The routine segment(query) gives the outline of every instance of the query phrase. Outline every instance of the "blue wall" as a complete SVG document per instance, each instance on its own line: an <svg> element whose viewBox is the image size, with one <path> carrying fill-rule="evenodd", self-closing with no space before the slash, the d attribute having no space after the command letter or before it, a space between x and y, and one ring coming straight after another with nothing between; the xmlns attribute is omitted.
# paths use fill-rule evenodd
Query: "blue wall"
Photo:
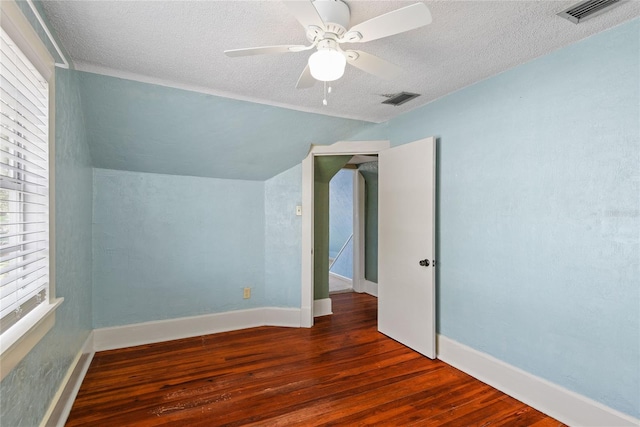
<svg viewBox="0 0 640 427"><path fill-rule="evenodd" d="M94 169L93 279L94 327L98 328L264 306L264 182L190 177ZM243 287L252 287L251 299L243 300Z"/></svg>
<svg viewBox="0 0 640 427"><path fill-rule="evenodd" d="M301 301L301 235L302 231L301 216L296 216L295 212L296 206L301 205L302 197L302 168L300 164L270 179L265 182L265 263L264 267L265 287L265 305L271 307L300 307Z"/></svg>
<svg viewBox="0 0 640 427"><path fill-rule="evenodd" d="M349 238L353 232L353 170L342 169L332 178L329 184L329 256L334 259L342 247ZM351 279L353 275L353 239L351 239L345 249L330 270L332 272Z"/></svg>
<svg viewBox="0 0 640 427"><path fill-rule="evenodd" d="M0 425L5 426L34 426L39 424L63 378L92 328L91 309L91 258L92 178L91 161L85 135L77 72L56 69L56 191L55 195L56 205L55 239L56 261L56 295L65 298L64 303L56 310L56 325L5 378L0 384Z"/></svg>
<svg viewBox="0 0 640 427"><path fill-rule="evenodd" d="M396 145L433 135L439 138L439 290L439 333L635 417L640 417L640 202L640 96L639 92L640 20L635 20L472 86L402 116L377 129Z"/></svg>

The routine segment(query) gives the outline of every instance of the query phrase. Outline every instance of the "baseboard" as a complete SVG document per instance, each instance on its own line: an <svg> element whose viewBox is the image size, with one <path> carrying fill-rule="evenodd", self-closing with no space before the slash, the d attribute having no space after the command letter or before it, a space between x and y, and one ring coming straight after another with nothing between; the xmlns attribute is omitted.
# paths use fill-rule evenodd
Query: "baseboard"
<svg viewBox="0 0 640 427"><path fill-rule="evenodd" d="M300 310L300 316L299 320L300 324L300 327L307 328L309 328L313 326L311 311L311 307L302 307Z"/></svg>
<svg viewBox="0 0 640 427"><path fill-rule="evenodd" d="M52 427L60 427L64 426L68 417L75 399L85 376L88 370L94 354L93 347L93 332L91 332L85 341L81 349L74 359L69 368L50 404L41 424L41 426Z"/></svg>
<svg viewBox="0 0 640 427"><path fill-rule="evenodd" d="M265 325L270 326L293 327L301 327L300 316L301 309L296 308L265 308L264 319Z"/></svg>
<svg viewBox="0 0 640 427"><path fill-rule="evenodd" d="M85 341L85 342L82 349L83 354L95 353L94 352L94 331L92 330L89 335Z"/></svg>
<svg viewBox="0 0 640 427"><path fill-rule="evenodd" d="M279 326L300 327L300 309L294 308L280 308L268 307L234 311L181 318L147 322L123 326L94 329L94 351L100 351L121 348L185 338L261 326Z"/></svg>
<svg viewBox="0 0 640 427"><path fill-rule="evenodd" d="M578 394L506 363L489 355L464 345L442 335L437 336L437 349L438 358L445 362L523 402L566 424L574 426L640 426L640 420L615 410L582 395Z"/></svg>
<svg viewBox="0 0 640 427"><path fill-rule="evenodd" d="M352 279L346 277L336 273L330 272L329 271L330 281L332 279L340 283L340 285L341 285L339 290L353 289L353 283Z"/></svg>
<svg viewBox="0 0 640 427"><path fill-rule="evenodd" d="M364 292L376 297L378 296L378 285L377 283L366 280L364 280L363 283L364 288L363 290Z"/></svg>
<svg viewBox="0 0 640 427"><path fill-rule="evenodd" d="M326 299L314 300L314 307L313 312L315 317L323 316L332 314L332 303L330 298L324 298Z"/></svg>

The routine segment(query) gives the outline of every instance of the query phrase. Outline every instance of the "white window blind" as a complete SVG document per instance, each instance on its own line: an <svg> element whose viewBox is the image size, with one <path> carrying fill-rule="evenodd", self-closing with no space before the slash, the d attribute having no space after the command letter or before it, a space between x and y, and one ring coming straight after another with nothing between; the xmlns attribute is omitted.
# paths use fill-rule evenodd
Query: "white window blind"
<svg viewBox="0 0 640 427"><path fill-rule="evenodd" d="M48 83L2 29L0 44L0 288L0 335L20 321L28 312L47 300L49 287L49 233L48 178L49 174L48 133Z"/></svg>

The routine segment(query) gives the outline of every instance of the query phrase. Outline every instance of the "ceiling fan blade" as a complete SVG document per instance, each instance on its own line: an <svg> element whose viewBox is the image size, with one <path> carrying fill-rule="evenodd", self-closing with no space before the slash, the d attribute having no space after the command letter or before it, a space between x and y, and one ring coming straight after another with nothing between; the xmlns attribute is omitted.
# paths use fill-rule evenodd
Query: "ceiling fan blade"
<svg viewBox="0 0 640 427"><path fill-rule="evenodd" d="M290 12L300 23L307 30L309 26L316 26L324 30L325 29L325 25L314 5L311 0L295 0L293 1L285 1L283 2Z"/></svg>
<svg viewBox="0 0 640 427"><path fill-rule="evenodd" d="M300 76L296 85L297 90L298 89L302 89L311 87L315 84L316 80L317 79L313 78L311 74L309 65L307 63L307 65Z"/></svg>
<svg viewBox="0 0 640 427"><path fill-rule="evenodd" d="M367 53L362 51L357 51L352 50L344 52L348 63L370 74L387 79L393 79L401 75L402 69L395 65L376 56Z"/></svg>
<svg viewBox="0 0 640 427"><path fill-rule="evenodd" d="M423 3L415 3L415 4L384 14L361 23L351 28L347 33L358 32L363 37L357 42L366 42L390 36L404 32L430 24L432 20L430 12L427 6Z"/></svg>
<svg viewBox="0 0 640 427"><path fill-rule="evenodd" d="M224 52L227 56L232 57L249 56L254 55L267 54L284 53L297 52L302 50L306 50L307 47L303 45L279 45L275 46L269 46L249 48L226 50Z"/></svg>

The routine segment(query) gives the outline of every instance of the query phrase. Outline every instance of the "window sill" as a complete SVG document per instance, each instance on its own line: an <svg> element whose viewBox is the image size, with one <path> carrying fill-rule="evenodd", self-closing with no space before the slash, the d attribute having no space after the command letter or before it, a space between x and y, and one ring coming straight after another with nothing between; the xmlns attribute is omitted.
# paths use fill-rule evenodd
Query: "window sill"
<svg viewBox="0 0 640 427"><path fill-rule="evenodd" d="M48 304L44 304L28 313L20 323L15 325L4 333L0 342L0 381L18 364L45 335L55 324L55 311L63 301L63 298L59 298Z"/></svg>

